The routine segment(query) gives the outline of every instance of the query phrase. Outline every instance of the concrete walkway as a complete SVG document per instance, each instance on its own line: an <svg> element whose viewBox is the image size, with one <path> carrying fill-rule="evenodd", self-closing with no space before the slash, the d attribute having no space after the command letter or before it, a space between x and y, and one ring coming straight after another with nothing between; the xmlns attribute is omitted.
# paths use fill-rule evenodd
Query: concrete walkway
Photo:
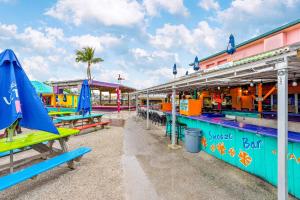
<svg viewBox="0 0 300 200"><path fill-rule="evenodd" d="M124 131L124 153L122 159L124 178L125 195L126 199L134 200L149 199L199 199L220 199L224 200L243 199L276 199L276 189L271 185L254 176L251 175L221 161L203 152L196 154L187 153L185 149L175 150L168 150L167 145L168 140L164 135L163 127L152 125L151 130L145 130L145 121L132 117L127 120Z"/></svg>

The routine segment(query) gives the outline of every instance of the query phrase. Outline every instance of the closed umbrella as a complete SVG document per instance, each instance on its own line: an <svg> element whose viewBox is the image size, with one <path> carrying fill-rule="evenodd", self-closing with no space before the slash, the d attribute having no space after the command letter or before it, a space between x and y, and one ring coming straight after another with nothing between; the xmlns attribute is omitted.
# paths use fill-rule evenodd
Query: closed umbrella
<svg viewBox="0 0 300 200"><path fill-rule="evenodd" d="M0 129L6 129L8 134L8 140L10 143L13 139L13 135L17 126L25 127L25 128L42 130L56 134L59 134L58 130L57 130L48 114L43 105L39 97L24 71L21 65L16 56L12 50L7 49L0 54L0 108L1 112L0 117ZM13 151L10 151L10 172L13 172Z"/></svg>
<svg viewBox="0 0 300 200"><path fill-rule="evenodd" d="M174 64L173 69L173 75L175 76L177 73L177 69L176 64Z"/></svg>
<svg viewBox="0 0 300 200"><path fill-rule="evenodd" d="M233 35L231 34L229 38L229 41L227 47L227 53L232 55L236 50L235 44L235 40Z"/></svg>
<svg viewBox="0 0 300 200"><path fill-rule="evenodd" d="M34 88L29 80L16 56L12 50L6 50L0 54L0 108L1 112L0 117L0 129L10 127L19 121L20 126L25 128L41 130L53 133L58 134L58 130L57 130L48 114L45 110L43 105L39 97Z"/></svg>
<svg viewBox="0 0 300 200"><path fill-rule="evenodd" d="M65 93L63 97L63 102L67 102L67 97Z"/></svg>
<svg viewBox="0 0 300 200"><path fill-rule="evenodd" d="M193 63L192 63L188 65L193 66L194 71L198 71L200 69L199 64L199 60L197 56L196 56Z"/></svg>
<svg viewBox="0 0 300 200"><path fill-rule="evenodd" d="M88 82L88 80L84 80L82 84L82 86L78 102L77 112L80 112L83 116L88 113L90 114L91 110L91 97L90 88Z"/></svg>

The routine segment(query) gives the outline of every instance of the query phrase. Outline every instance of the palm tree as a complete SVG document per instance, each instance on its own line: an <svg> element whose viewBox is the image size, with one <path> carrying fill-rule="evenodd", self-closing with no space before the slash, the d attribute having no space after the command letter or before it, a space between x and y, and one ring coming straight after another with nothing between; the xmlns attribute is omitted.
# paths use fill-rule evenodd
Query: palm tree
<svg viewBox="0 0 300 200"><path fill-rule="evenodd" d="M91 65L94 64L105 61L103 59L99 57L100 58L95 58L94 56L95 48L89 47L85 47L80 50L76 50L76 62L81 62L86 63L88 64L87 69L87 77L89 81L90 82L92 78L91 75Z"/></svg>

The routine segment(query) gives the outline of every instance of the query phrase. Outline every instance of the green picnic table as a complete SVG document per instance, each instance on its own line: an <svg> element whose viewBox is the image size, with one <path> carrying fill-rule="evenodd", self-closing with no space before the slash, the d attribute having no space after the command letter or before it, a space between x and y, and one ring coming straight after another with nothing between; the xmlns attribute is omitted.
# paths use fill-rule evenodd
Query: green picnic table
<svg viewBox="0 0 300 200"><path fill-rule="evenodd" d="M19 160L15 164L12 158L10 160L10 165L4 165L0 166L0 169L6 168L9 166L12 172L12 168L16 165L14 164L21 165L29 161L38 158L36 157L41 157L45 159L50 156L53 157L53 154L57 155L66 152L68 152L68 148L66 142L70 136L78 134L80 132L77 130L65 128L58 128L59 134L54 134L42 131L37 131L29 133L21 134L13 137L13 141L11 142L7 141L7 138L0 139L0 153L9 151L13 151L17 149L24 149L30 147L40 153L39 155L30 158L26 158ZM53 145L55 141L58 141L62 149L54 148ZM71 168L73 168L73 162L69 162L68 165Z"/></svg>
<svg viewBox="0 0 300 200"><path fill-rule="evenodd" d="M54 111L53 112L49 112L48 115L51 116L66 116L74 114L76 112L62 111L64 112Z"/></svg>
<svg viewBox="0 0 300 200"><path fill-rule="evenodd" d="M70 129L71 128L74 128L77 122L82 121L83 123L83 120L88 120L88 124L96 123L95 122L96 119L98 121L96 122L101 122L101 119L104 114L91 113L93 114L81 115L76 115L68 116L56 117L57 120L60 120L63 125L69 124Z"/></svg>

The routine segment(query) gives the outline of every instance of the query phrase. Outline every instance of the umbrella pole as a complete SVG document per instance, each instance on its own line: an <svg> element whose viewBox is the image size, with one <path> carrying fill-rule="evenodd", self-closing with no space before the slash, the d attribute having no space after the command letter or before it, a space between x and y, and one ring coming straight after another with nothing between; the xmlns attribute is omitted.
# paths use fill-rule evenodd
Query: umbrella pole
<svg viewBox="0 0 300 200"><path fill-rule="evenodd" d="M13 137L16 127L18 123L18 121L16 121L16 122L11 125L11 126L7 128L8 136L8 142L12 142L13 141ZM10 173L13 173L13 150L10 150Z"/></svg>

